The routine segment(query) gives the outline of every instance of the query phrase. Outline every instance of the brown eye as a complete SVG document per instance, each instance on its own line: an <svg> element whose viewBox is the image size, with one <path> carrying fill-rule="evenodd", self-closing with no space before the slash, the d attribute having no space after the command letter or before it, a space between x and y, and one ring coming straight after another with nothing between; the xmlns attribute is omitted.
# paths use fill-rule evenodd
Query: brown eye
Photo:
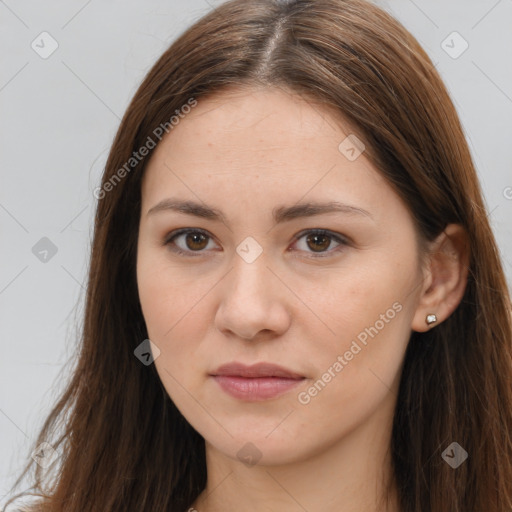
<svg viewBox="0 0 512 512"><path fill-rule="evenodd" d="M302 245L299 250L310 254L310 257L316 258L330 256L341 251L349 244L345 238L341 235L320 229L304 231L296 237L295 245ZM212 237L206 232L196 229L182 229L170 234L164 242L174 252L181 255L192 256L200 256L207 252L207 250L213 248L208 244L214 243ZM337 245L331 247L333 243Z"/></svg>
<svg viewBox="0 0 512 512"><path fill-rule="evenodd" d="M311 234L307 236L306 240L309 248L316 252L321 252L328 248L331 242L330 236L319 234Z"/></svg>
<svg viewBox="0 0 512 512"><path fill-rule="evenodd" d="M210 249L209 244L213 240L207 233L197 229L182 229L175 232L171 233L164 242L164 245L168 245L173 252L190 256L200 256L205 252L205 249Z"/></svg>
<svg viewBox="0 0 512 512"><path fill-rule="evenodd" d="M207 244L207 236L202 233L198 232L192 232L187 234L186 233L185 242L188 249L195 250L201 250L205 248Z"/></svg>
<svg viewBox="0 0 512 512"><path fill-rule="evenodd" d="M321 229L317 229L313 230L308 230L297 235L295 244L299 246L299 250L310 254L309 257L316 258L327 257L339 252L349 245L348 241L342 236L336 233ZM331 247L334 242L334 247Z"/></svg>

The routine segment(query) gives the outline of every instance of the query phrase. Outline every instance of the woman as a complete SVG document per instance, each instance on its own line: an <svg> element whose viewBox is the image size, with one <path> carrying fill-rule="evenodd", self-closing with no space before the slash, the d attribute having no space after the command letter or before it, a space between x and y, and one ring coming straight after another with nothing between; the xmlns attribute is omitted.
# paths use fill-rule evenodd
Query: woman
<svg viewBox="0 0 512 512"><path fill-rule="evenodd" d="M147 75L126 112L108 158L101 186L95 192L98 202L81 351L71 382L45 423L36 445L46 442L62 454L53 466L55 481L37 465L34 491L43 497L38 510L76 512L86 510L145 511L294 510L420 512L503 512L512 510L512 383L510 298L476 174L456 112L431 61L412 36L385 12L361 0L232 1L218 7L185 32L162 56Z"/></svg>

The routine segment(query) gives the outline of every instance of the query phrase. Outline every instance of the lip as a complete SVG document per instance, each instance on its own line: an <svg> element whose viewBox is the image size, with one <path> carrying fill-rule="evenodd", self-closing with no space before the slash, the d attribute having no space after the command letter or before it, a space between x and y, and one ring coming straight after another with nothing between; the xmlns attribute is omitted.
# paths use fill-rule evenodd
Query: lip
<svg viewBox="0 0 512 512"><path fill-rule="evenodd" d="M274 398L282 395L295 387L305 379L304 376L280 366L270 363L263 362L248 366L236 362L232 362L221 366L209 375L217 382L223 391L235 398L250 401L259 401Z"/></svg>
<svg viewBox="0 0 512 512"><path fill-rule="evenodd" d="M305 377L288 369L281 366L266 362L262 362L247 366L241 363L235 362L221 365L221 366L211 373L212 376L227 376L253 378L272 377L279 377L287 379L301 379Z"/></svg>

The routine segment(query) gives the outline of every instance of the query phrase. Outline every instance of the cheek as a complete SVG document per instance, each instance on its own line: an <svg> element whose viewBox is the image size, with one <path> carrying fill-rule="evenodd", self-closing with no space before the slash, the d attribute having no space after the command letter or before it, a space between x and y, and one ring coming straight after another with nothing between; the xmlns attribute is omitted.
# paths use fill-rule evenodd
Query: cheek
<svg viewBox="0 0 512 512"><path fill-rule="evenodd" d="M141 250L137 263L137 277L140 302L149 338L160 350L160 354L155 360L156 369L169 395L174 397L184 385L188 388L195 388L195 381L199 382L204 375L197 370L203 370L204 362L200 364L198 346L205 337L210 325L206 311L208 293L216 283L213 276L191 277L190 272L180 271L176 266L171 266L165 258L154 256L148 251Z"/></svg>
<svg viewBox="0 0 512 512"><path fill-rule="evenodd" d="M392 408L401 373L403 358L410 334L411 313L402 300L407 294L406 287L390 286L389 280L365 289L361 282L354 295L348 286L329 301L338 312L337 322L330 323L336 334L317 338L318 343L302 356L313 362L317 372L306 385L297 391L294 397L294 403L298 413L297 417L305 424L315 424L315 429L304 429L304 443L316 443L319 432L323 432L324 439L341 432L348 433L370 417Z"/></svg>
<svg viewBox="0 0 512 512"><path fill-rule="evenodd" d="M307 282L301 292L307 303L312 305L312 309L323 322L325 327L322 331L321 339L327 346L331 345L340 351L348 340L356 338L361 333L360 340L364 343L366 329L376 325L378 332L390 331L389 326L400 321L404 315L400 314L412 297L416 272L412 257L407 263L397 263L395 257L383 254L378 258L369 258L365 261L360 259L355 267L336 273L331 273L313 286Z"/></svg>
<svg viewBox="0 0 512 512"><path fill-rule="evenodd" d="M184 389L193 389L198 386L194 381L199 378L197 355L197 348L194 344L194 340L198 339L196 330L200 329L204 316L197 305L196 287L180 287L180 283L172 281L157 267L150 267L141 266L139 274L139 296L149 338L158 348L160 352L154 361L155 368L167 393L181 411L186 404L185 411L190 415L191 402Z"/></svg>
<svg viewBox="0 0 512 512"><path fill-rule="evenodd" d="M316 392L314 388L307 395L324 394L324 398L316 401L321 402L330 396L334 399L352 402L351 407L366 406L364 401L374 396L380 396L393 386L399 375L405 351L411 332L410 327L414 310L411 304L414 299L415 282L418 278L413 256L403 258L398 264L395 256L384 256L365 265L362 261L356 271L340 273L338 278L330 276L328 283L309 295L308 302L314 306L324 324L316 334L310 329L309 336L315 343L313 347L308 346L302 357L307 357L317 370L316 380L320 379ZM315 325L320 326L319 322L315 320ZM329 393L323 390L329 387Z"/></svg>
<svg viewBox="0 0 512 512"><path fill-rule="evenodd" d="M155 342L167 345L172 341L175 333L183 329L183 324L189 324L193 320L195 324L201 316L201 300L211 286L212 278L205 276L203 278L191 276L191 272L171 265L168 260L152 251L141 249L137 263L137 279L140 302L149 335L153 337Z"/></svg>

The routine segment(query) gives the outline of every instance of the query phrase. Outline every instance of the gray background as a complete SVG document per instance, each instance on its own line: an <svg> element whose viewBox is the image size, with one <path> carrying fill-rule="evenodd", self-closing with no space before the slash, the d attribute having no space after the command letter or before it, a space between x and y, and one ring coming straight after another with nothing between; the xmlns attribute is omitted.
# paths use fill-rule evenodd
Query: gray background
<svg viewBox="0 0 512 512"><path fill-rule="evenodd" d="M216 4L215 0L122 1L117 0L30 1L0 0L0 47L3 51L0 84L1 119L0 258L0 504L27 456L30 445L62 386L66 374L63 364L74 352L76 331L82 315L85 276L91 239L95 201L92 191L98 184L107 154L122 115L142 78L171 41L182 31ZM379 2L413 33L431 56L449 89L462 120L479 173L493 227L502 255L508 280L512 284L512 0L414 0L392 0ZM46 30L58 44L57 50L44 60L30 45L42 44L39 35ZM43 263L31 249L42 237L48 237L58 250ZM465 46L464 39L469 46L465 52L454 58ZM47 38L43 48L48 50L51 41Z"/></svg>

